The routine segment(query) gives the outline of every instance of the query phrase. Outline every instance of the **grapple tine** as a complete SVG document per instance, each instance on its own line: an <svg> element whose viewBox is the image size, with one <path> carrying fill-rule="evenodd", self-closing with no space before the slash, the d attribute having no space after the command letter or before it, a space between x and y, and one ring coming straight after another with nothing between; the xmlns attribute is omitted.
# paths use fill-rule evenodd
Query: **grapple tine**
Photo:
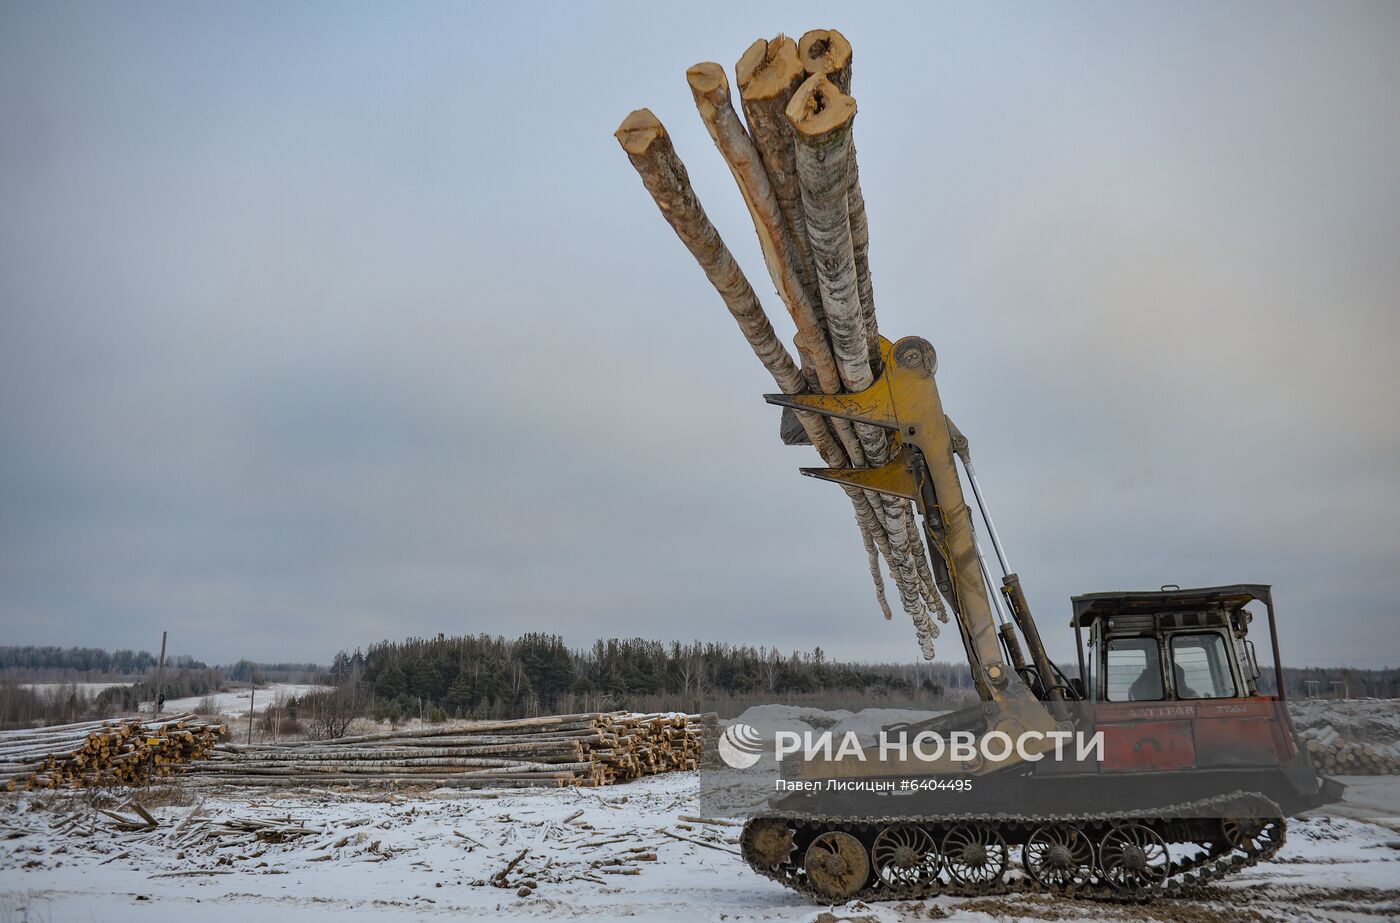
<svg viewBox="0 0 1400 923"><path fill-rule="evenodd" d="M810 393L802 394L765 394L764 398L768 403L869 424L889 429L899 430L899 422L886 371L866 389L860 392L833 394ZM880 343L882 358L881 368L888 371L893 345L882 337Z"/></svg>
<svg viewBox="0 0 1400 923"><path fill-rule="evenodd" d="M911 500L918 499L920 487L913 454L909 449L901 447L891 460L883 466L871 468L799 468L803 475L840 484L856 486L879 493Z"/></svg>

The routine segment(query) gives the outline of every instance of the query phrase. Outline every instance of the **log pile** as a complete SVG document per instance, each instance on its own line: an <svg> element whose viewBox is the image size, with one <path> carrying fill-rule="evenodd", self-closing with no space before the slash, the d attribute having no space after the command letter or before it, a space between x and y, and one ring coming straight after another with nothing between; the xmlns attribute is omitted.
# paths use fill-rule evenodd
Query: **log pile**
<svg viewBox="0 0 1400 923"><path fill-rule="evenodd" d="M221 744L215 749L214 758L183 767L186 778L203 782L282 787L335 783L475 788L590 786L606 785L664 772L698 768L704 730L698 715L610 712L462 723L439 727L410 729L313 742L253 745Z"/></svg>
<svg viewBox="0 0 1400 923"><path fill-rule="evenodd" d="M1394 744L1364 743L1345 739L1336 728L1308 728L1300 732L1315 767L1324 774L1339 775L1379 775L1400 774L1400 747Z"/></svg>
<svg viewBox="0 0 1400 923"><path fill-rule="evenodd" d="M140 784L172 773L176 767L202 758L211 751L224 732L223 725L211 723L190 713L151 720L128 718L59 725L37 729L0 732L0 788L7 791L117 784Z"/></svg>
<svg viewBox="0 0 1400 923"><path fill-rule="evenodd" d="M869 229L852 136L857 101L850 95L853 57L850 43L836 30L813 30L797 42L783 35L754 42L736 63L735 76L743 119L736 110L725 68L710 61L693 66L685 73L700 117L731 172L749 212L771 280L795 329L795 359L780 339L752 287L707 216L661 121L648 109L638 109L625 118L615 135L669 225L691 252L737 322L747 342L783 393L850 393L868 388L880 373L879 337L869 259ZM948 621L909 502L850 487L846 488L868 557L878 603L887 620L891 615L879 562L883 556L904 610L912 620L923 655L932 660L938 627L930 615ZM869 467L884 464L892 456L891 434L872 426L797 411L784 421L784 441L811 444L829 467Z"/></svg>

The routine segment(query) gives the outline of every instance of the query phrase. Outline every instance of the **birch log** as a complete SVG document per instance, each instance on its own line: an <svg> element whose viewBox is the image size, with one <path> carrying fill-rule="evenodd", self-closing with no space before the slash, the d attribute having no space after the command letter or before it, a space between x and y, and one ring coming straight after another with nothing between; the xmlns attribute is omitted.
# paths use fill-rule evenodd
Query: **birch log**
<svg viewBox="0 0 1400 923"><path fill-rule="evenodd" d="M873 296L873 284L868 261L869 233L864 200L859 181L859 171L857 159L852 155L848 193L849 217L858 288L866 332L868 352L873 372L878 375L880 371L879 335ZM854 156L854 144L851 152Z"/></svg>
<svg viewBox="0 0 1400 923"><path fill-rule="evenodd" d="M759 39L753 43L736 64L736 77L744 113L754 145L758 150L787 224L795 252L798 273L816 308L821 309L816 287L816 277L802 211L791 132L785 114L788 101L807 75L798 56L797 42L781 34L772 40Z"/></svg>
<svg viewBox="0 0 1400 923"><path fill-rule="evenodd" d="M804 384L801 372L774 332L753 289L706 214L691 186L687 171L676 153L662 124L649 109L639 109L627 115L615 135L669 224L693 255L737 322L755 353L784 393L800 393Z"/></svg>
<svg viewBox="0 0 1400 923"><path fill-rule="evenodd" d="M689 181L688 174L670 142L663 125L647 108L631 112L615 134L668 223L699 263L739 325L747 341L783 393L794 394L807 390L804 378L772 328L752 288L703 209ZM835 440L824 419L812 413L797 414L810 439L828 465L841 468L851 462L843 446ZM862 532L883 551L896 552L874 505L862 491L847 490ZM877 597L885 614L889 615L881 581L877 581Z"/></svg>
<svg viewBox="0 0 1400 923"><path fill-rule="evenodd" d="M845 388L856 392L871 386L873 378L851 242L848 201L848 172L851 155L851 130L857 104L822 74L813 74L795 93L785 111L793 131L801 197L832 349ZM890 561L904 608L914 622L921 649L929 657L938 629L926 613L924 583L913 555L922 553L922 544L908 528L909 517L904 501L881 495L883 518L892 552ZM855 428L868 466L879 466L889 460L888 436L883 429L859 423Z"/></svg>
<svg viewBox="0 0 1400 923"><path fill-rule="evenodd" d="M849 218L858 287L866 329L870 359L875 374L879 374L878 326L876 322L872 282L868 260L869 236L865 204L859 180L858 162L852 145L850 161L848 195ZM799 57L806 73L826 75L844 94L850 94L853 70L853 51L848 41L837 30L813 30L804 35L799 45Z"/></svg>
<svg viewBox="0 0 1400 923"><path fill-rule="evenodd" d="M832 349L843 386L850 391L864 390L872 381L867 343L854 266L847 199L851 129L856 109L855 99L843 93L822 75L814 75L804 82L789 103L786 113L793 130L802 203ZM867 456L879 455L886 441L882 430L874 430L875 440L863 434L861 440ZM860 425L858 432L870 429ZM872 464L881 463L871 456Z"/></svg>
<svg viewBox="0 0 1400 923"><path fill-rule="evenodd" d="M754 291L702 207L690 183L686 169L673 148L662 124L648 109L631 112L615 134L668 223L697 260L738 323L747 341L783 393L798 394L806 390L806 380L774 331ZM799 420L822 456L839 457L845 462L844 449L834 441L823 419L812 413L799 413Z"/></svg>

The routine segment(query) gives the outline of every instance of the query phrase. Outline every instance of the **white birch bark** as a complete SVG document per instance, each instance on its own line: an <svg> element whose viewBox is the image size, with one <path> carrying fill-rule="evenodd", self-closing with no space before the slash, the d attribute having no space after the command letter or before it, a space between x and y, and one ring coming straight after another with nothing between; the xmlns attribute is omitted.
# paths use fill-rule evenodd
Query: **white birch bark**
<svg viewBox="0 0 1400 923"><path fill-rule="evenodd" d="M869 246L868 223L855 150L852 145L850 163L848 197L849 217L858 288L866 327L869 354L875 373L879 375L878 327L876 321L868 254ZM853 50L842 34L834 30L813 30L804 35L799 45L799 57L806 73L824 75L844 93L850 94L853 71Z"/></svg>
<svg viewBox="0 0 1400 923"><path fill-rule="evenodd" d="M843 93L822 75L814 75L804 82L789 103L786 113L793 131L802 205L818 278L818 284L833 351L844 388L854 391L862 390L872 382L868 349L855 271L849 222L848 197L851 125L856 111L855 99Z"/></svg>
<svg viewBox="0 0 1400 923"><path fill-rule="evenodd" d="M816 277L802 211L791 131L785 115L785 108L793 93L807 76L798 55L797 42L780 34L772 40L759 39L753 43L736 64L736 78L745 117L755 146L759 152L787 224L795 252L797 272L815 307L820 311L820 300L816 287Z"/></svg>

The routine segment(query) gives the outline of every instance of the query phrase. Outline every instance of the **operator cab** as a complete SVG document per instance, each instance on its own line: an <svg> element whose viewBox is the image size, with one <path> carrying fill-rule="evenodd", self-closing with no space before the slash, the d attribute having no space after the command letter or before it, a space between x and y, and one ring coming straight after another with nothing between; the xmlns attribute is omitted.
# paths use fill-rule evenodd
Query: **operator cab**
<svg viewBox="0 0 1400 923"><path fill-rule="evenodd" d="M1079 643L1081 678L1093 701L1105 702L1192 701L1257 697L1260 669L1253 645L1246 635L1253 615L1245 606L1257 600L1265 605L1272 629L1273 614L1269 588L1258 584L1182 590L1171 585L1155 592L1100 593L1074 597L1074 626ZM1082 630L1088 629L1089 663L1085 663Z"/></svg>

